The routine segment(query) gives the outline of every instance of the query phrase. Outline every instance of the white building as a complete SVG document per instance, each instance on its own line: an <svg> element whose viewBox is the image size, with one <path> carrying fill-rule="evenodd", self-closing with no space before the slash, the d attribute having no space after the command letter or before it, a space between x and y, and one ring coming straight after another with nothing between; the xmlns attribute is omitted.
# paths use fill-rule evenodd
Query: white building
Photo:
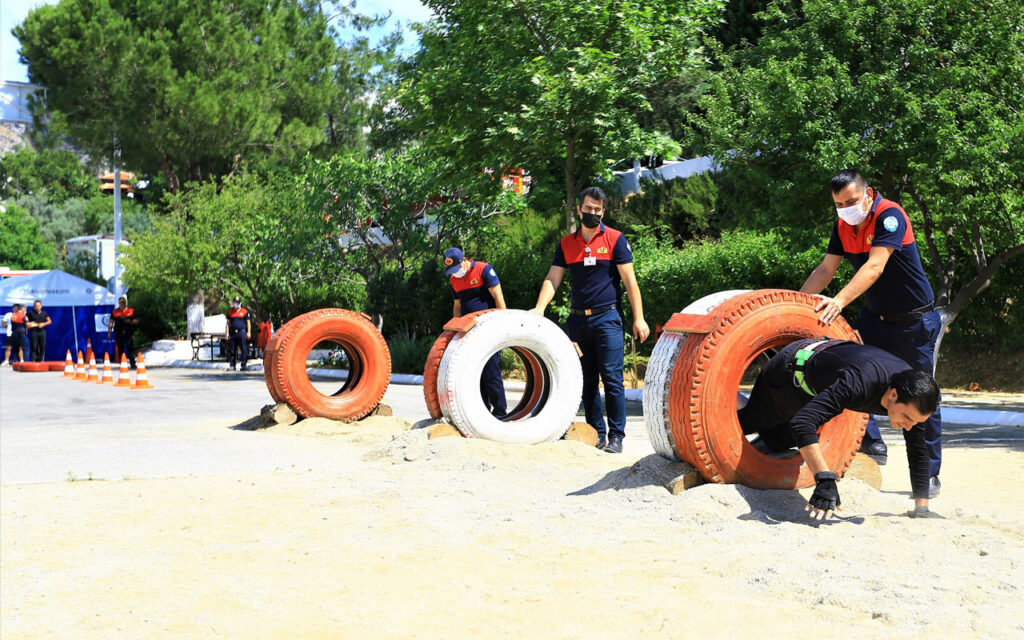
<svg viewBox="0 0 1024 640"><path fill-rule="evenodd" d="M66 240L68 262L91 260L96 262L96 275L106 281L114 277L115 271L114 235L91 235L77 237ZM129 245L128 241L122 238L121 246Z"/></svg>

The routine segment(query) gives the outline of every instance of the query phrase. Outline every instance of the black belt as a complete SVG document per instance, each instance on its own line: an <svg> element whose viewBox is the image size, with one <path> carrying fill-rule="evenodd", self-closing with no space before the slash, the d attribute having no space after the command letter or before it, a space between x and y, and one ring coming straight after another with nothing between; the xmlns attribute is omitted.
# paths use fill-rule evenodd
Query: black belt
<svg viewBox="0 0 1024 640"><path fill-rule="evenodd" d="M889 323L900 323L918 319L935 309L933 304L929 304L901 314L885 315L877 314L880 320Z"/></svg>
<svg viewBox="0 0 1024 640"><path fill-rule="evenodd" d="M588 309L576 309L574 308L570 309L570 314L582 316L590 316L599 314L617 308L616 303Z"/></svg>

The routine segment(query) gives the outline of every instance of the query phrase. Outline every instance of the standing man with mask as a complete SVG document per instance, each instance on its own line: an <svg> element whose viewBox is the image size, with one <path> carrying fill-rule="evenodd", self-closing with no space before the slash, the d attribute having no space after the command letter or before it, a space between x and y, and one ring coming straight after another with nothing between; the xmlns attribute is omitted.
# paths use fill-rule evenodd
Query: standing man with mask
<svg viewBox="0 0 1024 640"><path fill-rule="evenodd" d="M626 419L626 408L623 375L624 349L624 318L622 308L620 283L624 284L634 316L633 336L643 343L649 334L649 328L644 319L642 301L633 266L633 256L626 237L620 232L604 225L602 221L606 197L600 188L590 187L582 191L577 209L582 227L562 238L556 249L552 265L543 283L533 312L541 315L554 296L566 272L572 275L570 316L568 322L568 335L582 352L583 387L582 398L587 420L598 432L599 439L597 447L611 453L621 453ZM607 427L598 382L603 382L607 409Z"/></svg>
<svg viewBox="0 0 1024 640"><path fill-rule="evenodd" d="M236 370L236 350L241 350L241 371L247 371L248 349L247 336L250 332L250 322L248 310L241 305L240 297L236 296L233 300L228 315L228 332L230 356L229 363L232 370Z"/></svg>
<svg viewBox="0 0 1024 640"><path fill-rule="evenodd" d="M487 263L466 258L462 249L453 247L446 250L443 256L445 272L450 278L450 285L453 298L453 317L459 318L463 315L487 309L506 309L505 303L499 279L493 267ZM506 415L507 407L504 387L500 367L500 351L487 360L484 366L481 379L481 392L485 405L494 416L500 419Z"/></svg>
<svg viewBox="0 0 1024 640"><path fill-rule="evenodd" d="M830 185L838 216L823 260L808 277L799 291L818 295L832 280L844 257L849 261L856 271L852 279L833 297L823 297L816 307L824 324L830 324L848 304L863 294L865 303L852 326L859 331L864 342L897 356L917 368L930 374L934 371L934 351L941 329L941 319L934 307L934 294L924 272L909 218L899 204L885 199L868 185L862 175L854 169L839 171L832 179ZM937 497L940 489L939 475L941 464L941 412L937 409L925 423L925 438L929 460L929 498ZM887 449L881 438L877 423L871 417L860 449L884 464L887 458Z"/></svg>
<svg viewBox="0 0 1024 640"><path fill-rule="evenodd" d="M31 360L37 362L41 362L45 359L46 337L46 327L53 323L47 312L43 311L41 300L35 300L32 309L27 312L26 317L26 326L29 331L29 338L31 346Z"/></svg>
<svg viewBox="0 0 1024 640"><path fill-rule="evenodd" d="M28 358L28 351L29 347L27 335L26 322L26 315L22 304L14 304L8 321L8 325L10 332L8 339L8 346L11 350L12 356L8 356L8 362L26 361ZM11 357L17 358L11 361Z"/></svg>
<svg viewBox="0 0 1024 640"><path fill-rule="evenodd" d="M121 296L118 300L118 307L111 312L111 321L108 325L108 340L113 332L118 353L126 356L132 370L136 369L136 357L133 340L135 329L139 322L134 309L127 306L127 296Z"/></svg>

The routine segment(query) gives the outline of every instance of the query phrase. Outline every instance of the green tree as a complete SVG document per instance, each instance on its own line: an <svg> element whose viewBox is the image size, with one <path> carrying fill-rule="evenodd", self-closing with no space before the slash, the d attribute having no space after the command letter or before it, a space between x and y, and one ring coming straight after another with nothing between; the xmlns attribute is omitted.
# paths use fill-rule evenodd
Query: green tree
<svg viewBox="0 0 1024 640"><path fill-rule="evenodd" d="M426 0L436 17L423 28L421 48L401 79L396 117L408 117L408 126L423 133L422 142L434 153L470 169L523 167L540 176L552 163L561 169L567 227L573 228L575 194L597 174L606 174L617 159L642 155L675 155L680 147L654 127L641 127L639 115L652 110L645 92L703 64L699 35L717 16L720 0L681 3L673 0L595 0L583 3L566 0Z"/></svg>
<svg viewBox="0 0 1024 640"><path fill-rule="evenodd" d="M54 248L41 233L39 223L22 207L8 201L0 206L0 265L7 266L13 269L51 269L54 264Z"/></svg>
<svg viewBox="0 0 1024 640"><path fill-rule="evenodd" d="M75 153L67 150L45 149L38 151L26 146L0 156L0 186L5 192L3 197L16 197L24 195L36 195L44 198L51 203L60 203L70 198L87 198L100 193L100 181L84 167Z"/></svg>
<svg viewBox="0 0 1024 640"><path fill-rule="evenodd" d="M707 149L715 152L750 213L744 224L758 228L783 225L818 229L825 236L834 217L826 183L838 169L857 166L886 197L902 202L915 223L923 257L931 273L943 321L947 327L973 298L988 287L1002 265L1024 253L1024 56L1024 6L1020 3L965 3L958 0L808 0L798 10L783 2L769 8L764 34L755 47L718 54L723 68L713 79L714 90L703 100L707 116L698 119ZM1021 300L1019 284L1014 299Z"/></svg>
<svg viewBox="0 0 1024 640"><path fill-rule="evenodd" d="M329 115L342 109L335 41L319 3L302 0L279 0L269 3L252 0L221 0L169 3L158 0L63 0L58 5L37 7L13 32L20 42L21 60L28 65L29 80L46 88L46 104L37 106L50 110L78 144L98 158L111 158L115 139L122 152L122 164L149 174L163 173L166 188L174 193L187 181L208 181L237 170L244 160L258 161L270 166L293 163L325 142Z"/></svg>

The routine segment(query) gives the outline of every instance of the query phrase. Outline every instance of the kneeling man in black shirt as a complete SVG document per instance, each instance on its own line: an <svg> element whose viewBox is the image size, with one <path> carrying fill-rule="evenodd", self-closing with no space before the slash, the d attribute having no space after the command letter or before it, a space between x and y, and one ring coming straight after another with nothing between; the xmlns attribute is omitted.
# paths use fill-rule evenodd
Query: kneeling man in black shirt
<svg viewBox="0 0 1024 640"><path fill-rule="evenodd" d="M739 410L739 420L745 434L760 434L760 446L775 454L796 446L815 477L816 487L807 507L812 519L829 519L840 504L835 474L828 469L818 443L818 428L847 409L872 414L887 415L892 426L904 430L916 516L928 516L929 462L922 423L939 407L940 391L930 373L914 369L901 359L877 348L846 341L805 339L794 342L780 350L759 373L747 404Z"/></svg>

